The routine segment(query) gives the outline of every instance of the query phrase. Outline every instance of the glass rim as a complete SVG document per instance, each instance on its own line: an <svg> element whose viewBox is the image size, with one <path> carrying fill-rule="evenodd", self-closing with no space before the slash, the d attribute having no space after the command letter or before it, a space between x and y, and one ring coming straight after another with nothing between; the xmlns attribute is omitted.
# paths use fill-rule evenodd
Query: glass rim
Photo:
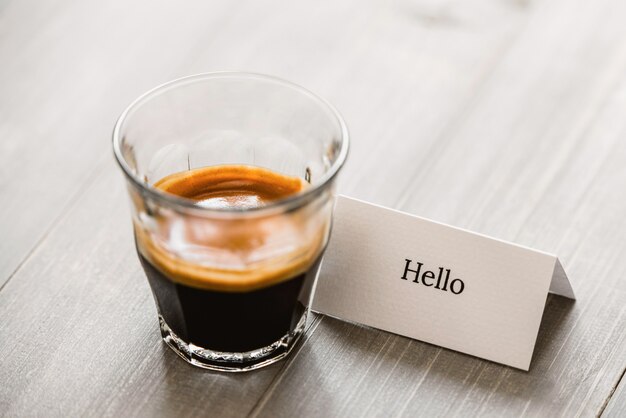
<svg viewBox="0 0 626 418"><path fill-rule="evenodd" d="M242 215L247 213L262 214L279 209L300 207L321 192L335 177L345 163L349 148L349 133L345 122L336 108L326 100L307 89L295 83L273 76L258 73L237 71L219 71L194 74L172 80L159 85L142 94L130 103L117 119L113 131L112 140L115 159L127 178L138 188L157 201L166 203L176 207L181 207L198 213L219 215L236 214ZM318 183L294 195L260 206L245 208L208 208L196 205L192 200L179 197L162 191L145 182L136 175L127 163L122 154L122 142L121 131L125 123L135 110L151 99L171 89L202 80L220 78L258 79L275 83L297 91L327 108L340 127L341 145L338 156L327 171L323 175Z"/></svg>

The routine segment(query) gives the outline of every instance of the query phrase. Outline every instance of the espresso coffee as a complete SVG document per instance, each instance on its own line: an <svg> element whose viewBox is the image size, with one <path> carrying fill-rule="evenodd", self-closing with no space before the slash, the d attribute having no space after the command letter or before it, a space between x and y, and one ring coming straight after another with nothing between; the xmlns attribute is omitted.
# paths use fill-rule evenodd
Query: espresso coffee
<svg viewBox="0 0 626 418"><path fill-rule="evenodd" d="M312 229L304 220L305 214L285 213L276 215L234 219L219 216L208 221L200 216L196 219L186 216L184 223L170 217L155 218L155 234L135 224L135 234L138 254L149 281L162 319L177 337L198 347L220 352L247 352L273 344L294 329L303 316L319 265L327 231L326 224ZM192 200L198 207L240 209L260 206L301 192L309 184L300 179L257 167L233 165L225 165L197 169L174 174L157 181L154 186L162 191Z"/></svg>

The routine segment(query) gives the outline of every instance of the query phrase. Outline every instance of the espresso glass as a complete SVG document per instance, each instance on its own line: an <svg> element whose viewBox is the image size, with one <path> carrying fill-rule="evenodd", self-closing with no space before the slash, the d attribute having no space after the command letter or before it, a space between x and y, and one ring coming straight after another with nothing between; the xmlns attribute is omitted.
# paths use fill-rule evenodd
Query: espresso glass
<svg viewBox="0 0 626 418"><path fill-rule="evenodd" d="M115 156L125 175L132 205L132 215L137 251L155 299L162 338L168 346L189 363L203 368L227 371L246 371L269 365L287 355L305 328L320 263L330 232L335 179L347 156L348 136L345 124L335 109L325 101L299 86L270 76L246 73L220 72L190 76L164 84L139 97L122 114L114 127L113 142ZM196 202L159 190L154 183L171 174L217 165L256 166L303 179L307 187L294 195L259 206L244 208L203 207ZM275 271L288 272L293 264L293 272L277 282L270 280ZM240 252L238 245L243 239L255 251ZM193 277L209 278L195 285ZM256 231L254 240L249 240L251 231ZM219 275L218 280L212 283L212 275ZM226 288L215 284L226 283Z"/></svg>

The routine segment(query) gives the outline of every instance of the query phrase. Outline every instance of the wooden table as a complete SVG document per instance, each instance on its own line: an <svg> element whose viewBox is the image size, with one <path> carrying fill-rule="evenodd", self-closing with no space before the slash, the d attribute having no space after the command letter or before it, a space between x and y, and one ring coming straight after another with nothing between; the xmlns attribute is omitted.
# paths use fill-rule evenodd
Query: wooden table
<svg viewBox="0 0 626 418"><path fill-rule="evenodd" d="M57 1L1 0L0 7L0 416L148 416L152 415L277 416L626 416L626 2L620 0L433 0L284 2L278 1ZM352 150L338 187L342 193L554 253L562 258L578 295L577 302L549 296L530 372L524 372L391 334L316 315L305 338L288 360L256 372L233 375L202 371L184 363L160 341L153 300L133 249L129 210L123 179L113 160L109 135L116 117L131 100L152 86L186 74L234 68L273 74L300 83L332 101L343 114L352 132Z"/></svg>

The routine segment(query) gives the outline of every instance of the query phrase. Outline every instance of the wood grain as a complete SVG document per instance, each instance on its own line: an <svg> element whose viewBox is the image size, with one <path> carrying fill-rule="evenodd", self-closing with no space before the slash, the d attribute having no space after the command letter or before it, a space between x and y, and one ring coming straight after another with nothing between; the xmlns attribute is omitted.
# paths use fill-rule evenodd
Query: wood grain
<svg viewBox="0 0 626 418"><path fill-rule="evenodd" d="M98 2L94 1L38 2L27 0L7 3L0 18L0 81L0 191L3 197L0 207L0 236L0 287L5 282L61 215L71 206L93 179L93 170L111 157L110 135L115 119L127 104L142 92L169 79L187 74L183 63L194 59L198 50L198 38L207 38L220 29L229 2L195 2L193 10L173 7L170 2Z"/></svg>
<svg viewBox="0 0 626 418"><path fill-rule="evenodd" d="M70 2L4 2L0 11L0 202L0 416L172 416L266 416L445 415L622 416L625 404L626 330L625 191L626 77L626 4L617 0L498 1L494 0L297 2L270 0L250 2ZM560 254L574 283L578 302L549 296L529 374L406 338L317 315L304 341L287 361L241 376L200 371L185 364L160 342L154 304L133 249L128 206L121 177L110 156L110 132L116 116L133 97L156 84L187 74L226 68L271 73L300 83L334 102L349 123L353 140L350 158L339 183L343 193Z"/></svg>
<svg viewBox="0 0 626 418"><path fill-rule="evenodd" d="M580 299L575 304L551 298L548 302L531 371L525 373L398 337L325 318L306 347L254 410L261 416L279 415L295 403L299 411L309 415L435 415L489 415L586 416L598 414L612 388L620 378L625 363L626 295L622 289L626 265L622 259L626 226L620 218L626 209L626 201L615 192L626 188L623 164L626 152L621 139L626 127L620 116L624 111L624 27L611 14L623 15L626 9L614 1L585 10L584 17L589 32L580 31L582 14L568 2L550 4L552 8L539 10L485 85L478 99L434 152L426 167L415 164L410 187L400 192L391 186L384 193L396 193L397 208L555 252L564 258ZM410 152L404 160L396 160L396 164L409 164ZM551 58L531 59L531 55ZM310 382L298 387L298 381Z"/></svg>
<svg viewBox="0 0 626 418"><path fill-rule="evenodd" d="M184 21L189 27L170 42L189 42L183 50L157 58L149 36L164 25L182 26L157 5L158 17L138 31L133 52L125 52L125 60L118 61L119 74L110 74L111 69L101 69L102 80L94 79L101 94L77 116L75 132L47 132L54 145L67 147L57 155L46 152L32 156L32 165L48 157L55 165L63 161L62 169L49 174L40 186L59 183L61 187L50 192L56 200L40 195L48 210L38 207L25 215L36 221L32 228L45 237L0 294L0 317L13 319L0 324L0 351L3 355L0 381L12 383L0 388L0 409L8 415L103 415L190 415L206 413L241 415L250 410L281 368L281 364L248 376L226 376L198 371L179 360L160 344L152 300L134 255L122 179L110 160L108 134L115 115L125 105L119 97L104 96L106 90L119 89L118 96L137 93L137 84L154 83L152 79L179 66L189 73L212 69L241 68L277 74L300 81L313 89L342 92L342 103L357 116L362 102L368 115L378 114L378 129L354 144L353 153L367 152L366 140L377 141L385 126L392 126L407 102L406 90L392 89L393 97L386 93L398 74L396 64L385 59L386 45L407 38L410 43L393 51L406 63L411 63L411 56L401 56L410 50L427 48L430 53L415 64L410 86L419 86L421 77L437 68L445 68L448 73L425 85L409 104L424 109L428 106L439 109L427 122L442 129L448 117L465 105L508 41L509 28L496 25L497 31L481 33L473 42L476 51L459 55L455 49L437 51L437 43L452 44L463 37L464 29L451 37L451 31L417 27L394 7L384 9L375 4L362 8L359 19L348 19L352 10L349 4L339 11L328 3L305 9L289 7L268 26L257 18L267 8L276 10L277 4L251 5L243 14L212 9L219 29L198 27L202 19ZM52 56L72 41L72 34L85 32L93 17L85 6L71 4L56 14L61 21L87 20L77 28L59 27L61 39L50 40L45 30L39 43L53 43ZM64 86L75 89L62 104L57 93L33 116L40 120L55 105L60 113L53 122L58 124L71 117L86 86L77 83L72 87L69 74ZM23 143L12 137L11 144L17 149L6 159L15 158L22 152L37 152L40 136ZM23 60L34 67L49 58L46 47L23 51ZM40 236L3 223L6 234L22 234L23 249L31 248ZM93 57L83 47L67 60L78 66L89 66ZM105 50L92 51L114 61L119 43L101 39ZM115 23L114 5L98 14L97 28ZM34 201L18 194L9 213L17 213ZM131 38L137 28L121 26L115 39ZM11 265L26 254L17 246L6 258ZM395 104L382 114L378 102L385 96ZM4 11L13 19L26 18L26 9ZM29 191L36 179L26 178L14 186ZM365 102L369 91L357 88L365 82L379 96ZM368 72L349 84L350 75L359 72L366 61ZM15 132L28 134L27 121L18 121ZM301 26L295 39L285 39L284 33ZM128 71L136 61L141 61L137 74L129 78ZM77 184L69 181L83 170L88 176ZM317 62L338 62L322 73ZM43 13L21 23L42 23ZM434 102L428 97L443 92L449 97ZM56 88L53 78L38 81ZM367 133L367 124L355 126ZM150 74L147 81L142 79L142 71ZM17 90L7 97L20 98ZM167 33L156 40L164 43ZM129 20L139 12L131 10ZM464 70L471 62L473 71ZM64 157L71 152L74 161ZM346 93L339 86L347 83Z"/></svg>

